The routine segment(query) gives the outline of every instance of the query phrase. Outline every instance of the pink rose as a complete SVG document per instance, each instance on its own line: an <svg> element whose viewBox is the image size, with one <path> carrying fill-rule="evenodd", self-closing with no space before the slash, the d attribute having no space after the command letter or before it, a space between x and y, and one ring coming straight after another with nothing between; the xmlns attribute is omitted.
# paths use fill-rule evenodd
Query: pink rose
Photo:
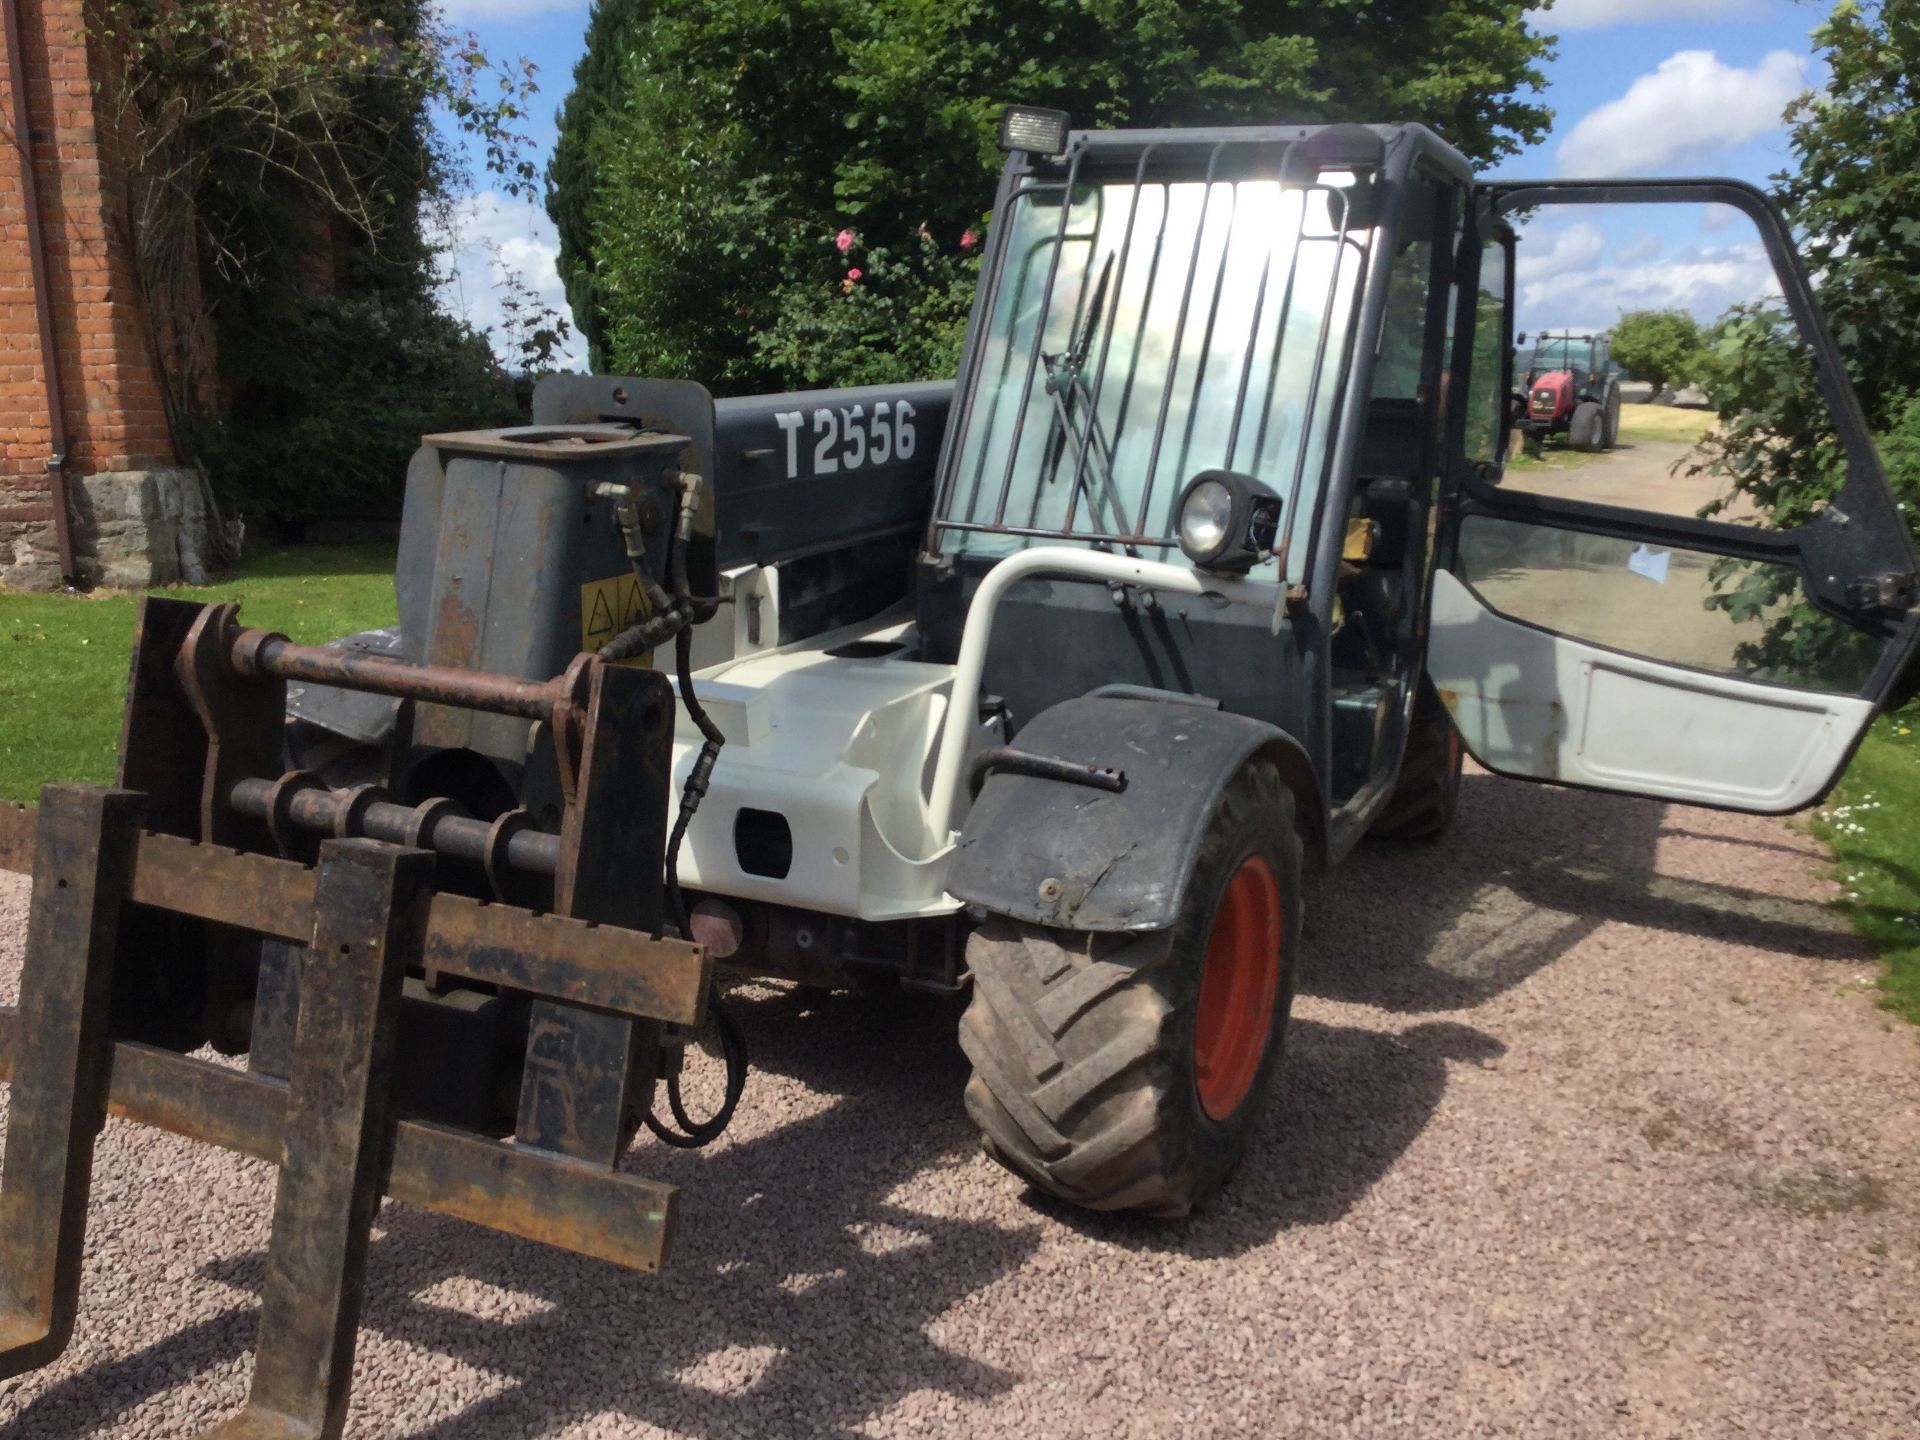
<svg viewBox="0 0 1920 1440"><path fill-rule="evenodd" d="M847 270L847 280L854 282L858 282L863 276L863 272L858 266Z"/></svg>
<svg viewBox="0 0 1920 1440"><path fill-rule="evenodd" d="M855 242L855 233L849 228L844 228L836 235L835 242L837 249L842 253L849 251Z"/></svg>
<svg viewBox="0 0 1920 1440"><path fill-rule="evenodd" d="M961 236L959 240L960 248L964 251L971 250L977 243L978 238L973 230L969 227Z"/></svg>

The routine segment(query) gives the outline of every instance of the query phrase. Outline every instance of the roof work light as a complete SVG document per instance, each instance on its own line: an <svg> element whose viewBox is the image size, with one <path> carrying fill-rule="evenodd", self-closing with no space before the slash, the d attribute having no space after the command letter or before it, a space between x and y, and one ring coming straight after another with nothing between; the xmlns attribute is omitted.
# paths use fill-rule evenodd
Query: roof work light
<svg viewBox="0 0 1920 1440"><path fill-rule="evenodd" d="M1003 151L1023 151L1047 155L1057 155L1065 152L1070 125L1069 115L1064 111L1027 106L1012 105L1004 109L999 129L998 144Z"/></svg>

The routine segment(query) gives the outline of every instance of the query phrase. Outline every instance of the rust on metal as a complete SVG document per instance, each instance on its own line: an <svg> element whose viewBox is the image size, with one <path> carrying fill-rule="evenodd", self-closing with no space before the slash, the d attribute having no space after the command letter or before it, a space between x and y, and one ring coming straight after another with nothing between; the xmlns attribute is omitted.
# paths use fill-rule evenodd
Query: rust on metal
<svg viewBox="0 0 1920 1440"><path fill-rule="evenodd" d="M410 1169L407 1194L393 1188L395 1198L573 1252L647 1273L657 1273L672 1241L677 1211L677 1188L588 1164L550 1157L423 1121L404 1123L395 1167L419 1150L430 1150L434 1164Z"/></svg>
<svg viewBox="0 0 1920 1440"><path fill-rule="evenodd" d="M227 658L237 626L238 605L227 603L204 607L193 622L174 665L180 688L204 728L207 742L205 770L201 784L198 838L209 842L268 849L272 840L263 821L235 813L227 802L234 781L252 776L279 773L283 767L286 696L284 683L247 683L234 673Z"/></svg>
<svg viewBox="0 0 1920 1440"><path fill-rule="evenodd" d="M147 595L140 599L119 744L116 785L148 795L147 827L174 835L200 835L200 799L208 752L208 735L182 686L176 662L205 605Z"/></svg>
<svg viewBox="0 0 1920 1440"><path fill-rule="evenodd" d="M571 716L561 730L578 731L577 769L562 822L560 859L554 886L553 911L574 920L657 931L662 919L663 886L651 878L663 875L674 697L665 675L582 658L564 677L586 694L571 696ZM638 1116L648 1112L662 1063L660 1026L572 1005L538 1002L531 1010L515 1135L523 1144L611 1167L625 1150ZM557 734L556 745L565 752L568 736Z"/></svg>
<svg viewBox="0 0 1920 1440"><path fill-rule="evenodd" d="M334 791L312 780L288 774L277 781L250 779L237 782L229 799L236 810L268 820L278 839L283 825L340 838L370 838L430 850L475 863L487 863L494 857L493 828L490 823L448 811L449 802L437 798L415 808L394 803L375 787L365 786L353 791ZM524 827L506 839L504 860L516 871L551 877L557 869L560 837Z"/></svg>
<svg viewBox="0 0 1920 1440"><path fill-rule="evenodd" d="M37 815L36 807L0 801L0 870L28 874L32 872Z"/></svg>
<svg viewBox="0 0 1920 1440"><path fill-rule="evenodd" d="M402 1117L394 1123L394 1158L385 1193L396 1200L645 1273L657 1273L671 1242L679 1192L675 1186L509 1146L442 1125ZM121 1041L112 1045L107 1113L275 1164L281 1160L288 1090L284 1083L143 1044ZM0 1083L11 1079L18 1011L0 1007Z"/></svg>
<svg viewBox="0 0 1920 1440"><path fill-rule="evenodd" d="M394 1157L385 1192L395 1200L646 1273L658 1273L671 1241L677 1209L677 1187L640 1177L582 1165L475 1136L447 1126L402 1117L394 1123ZM135 1042L120 1041L112 1045L107 1113L278 1165L282 1155L288 1087L281 1082ZM18 1011L0 1006L0 1084L11 1080Z"/></svg>
<svg viewBox="0 0 1920 1440"><path fill-rule="evenodd" d="M49 786L40 809L0 803L0 866L35 876L21 1015L0 1009L0 1078L12 1086L4 1173L0 1173L0 1379L54 1358L74 1329L94 1136L108 1113L220 1145L281 1166L250 1404L215 1434L320 1440L343 1428L371 1219L381 1195L638 1270L658 1271L673 1233L676 1191L616 1169L663 1066L662 1027L704 1022L712 965L705 947L658 934L675 696L665 677L580 656L563 675L540 681L299 645L238 623L237 607L149 599L141 605L115 791ZM374 785L339 792L285 765L286 687L290 680L400 697L402 738L414 715L479 711L547 726L565 799L555 835L522 810L478 820L444 797L408 807ZM503 904L440 892L434 869L455 862L483 871ZM521 1082L514 1144L492 1138L499 1098ZM239 1071L184 1054L207 1042L230 1055L252 1050L255 1070ZM461 1049L402 1056L401 1015L416 1032ZM442 1087L421 1083L421 1059L448 1071ZM462 1117L468 1129L416 1118L423 1112Z"/></svg>
<svg viewBox="0 0 1920 1440"><path fill-rule="evenodd" d="M308 683L536 720L549 720L555 702L562 697L561 679L540 681L438 665L415 665L404 661L337 648L296 645L282 635L247 629L231 639L228 655L235 672L242 677Z"/></svg>
<svg viewBox="0 0 1920 1440"><path fill-rule="evenodd" d="M705 948L688 942L434 892L430 898L423 961L428 968L569 1004L689 1025L703 1024L710 966ZM139 837L128 894L129 900L306 945L313 937L316 871L297 863L148 833Z"/></svg>
<svg viewBox="0 0 1920 1440"><path fill-rule="evenodd" d="M635 931L474 901L458 896L437 893L431 902L424 960L432 968L573 1004L692 1026L704 1024L710 965L704 946L671 938L655 939Z"/></svg>
<svg viewBox="0 0 1920 1440"><path fill-rule="evenodd" d="M379 1204L390 1123L392 1078L404 976L418 956L422 934L420 901L432 885L433 857L427 852L350 839L325 841L318 855L313 943L306 957L285 1116L285 1136L268 1249L257 1346L245 1414L229 1433L279 1432L332 1440L344 1430L372 1222Z"/></svg>
<svg viewBox="0 0 1920 1440"><path fill-rule="evenodd" d="M135 903L305 944L313 937L314 871L306 866L265 856L148 832L140 836L127 897Z"/></svg>
<svg viewBox="0 0 1920 1440"><path fill-rule="evenodd" d="M35 858L36 891L30 912L20 1002L34 1024L14 1027L6 1052L18 1066L11 1087L4 1165L0 1170L0 1380L46 1364L65 1351L76 1322L95 1136L102 1120L113 971L133 844L146 802L138 793L73 786L48 786L38 818Z"/></svg>

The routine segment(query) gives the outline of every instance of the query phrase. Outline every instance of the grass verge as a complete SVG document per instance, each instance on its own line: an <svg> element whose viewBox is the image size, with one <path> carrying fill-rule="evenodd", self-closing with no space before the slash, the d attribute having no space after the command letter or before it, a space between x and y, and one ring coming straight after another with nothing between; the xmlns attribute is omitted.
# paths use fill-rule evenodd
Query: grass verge
<svg viewBox="0 0 1920 1440"><path fill-rule="evenodd" d="M1714 428L1718 418L1714 412L1655 405L1622 405L1620 438L1629 443L1637 441L1664 441L1695 444Z"/></svg>
<svg viewBox="0 0 1920 1440"><path fill-rule="evenodd" d="M107 782L114 772L137 597L122 593L86 596L0 592L0 799L32 800L45 781ZM235 574L207 587L172 587L155 593L205 602L239 601L245 623L281 632L304 644L393 623L393 548L384 544L265 550L250 556Z"/></svg>
<svg viewBox="0 0 1920 1440"><path fill-rule="evenodd" d="M1714 427L1717 417L1711 412L1652 405L1622 405L1620 442L1627 445L1646 442L1695 444ZM1562 435L1549 441L1537 452L1511 452L1506 462L1506 468L1520 473L1553 471L1580 468L1604 458L1604 452L1583 452L1572 449Z"/></svg>
<svg viewBox="0 0 1920 1440"><path fill-rule="evenodd" d="M1604 452L1581 452L1567 447L1562 440L1556 440L1537 451L1510 451L1504 465L1506 472L1538 474L1581 468L1603 459Z"/></svg>
<svg viewBox="0 0 1920 1440"><path fill-rule="evenodd" d="M1920 1025L1920 706L1876 720L1828 804L1813 814L1812 828L1834 851L1844 892L1841 904L1858 932L1875 943L1885 960L1881 1005Z"/></svg>

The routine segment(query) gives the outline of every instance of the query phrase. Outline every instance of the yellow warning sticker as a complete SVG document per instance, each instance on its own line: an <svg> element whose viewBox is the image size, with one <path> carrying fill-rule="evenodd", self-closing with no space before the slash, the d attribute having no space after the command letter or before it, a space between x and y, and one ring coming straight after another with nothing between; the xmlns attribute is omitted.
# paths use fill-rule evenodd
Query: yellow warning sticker
<svg viewBox="0 0 1920 1440"><path fill-rule="evenodd" d="M619 633L647 616L650 610L635 575L627 574L584 584L581 590L582 650L596 652ZM650 653L633 658L640 664L651 666L652 659Z"/></svg>

